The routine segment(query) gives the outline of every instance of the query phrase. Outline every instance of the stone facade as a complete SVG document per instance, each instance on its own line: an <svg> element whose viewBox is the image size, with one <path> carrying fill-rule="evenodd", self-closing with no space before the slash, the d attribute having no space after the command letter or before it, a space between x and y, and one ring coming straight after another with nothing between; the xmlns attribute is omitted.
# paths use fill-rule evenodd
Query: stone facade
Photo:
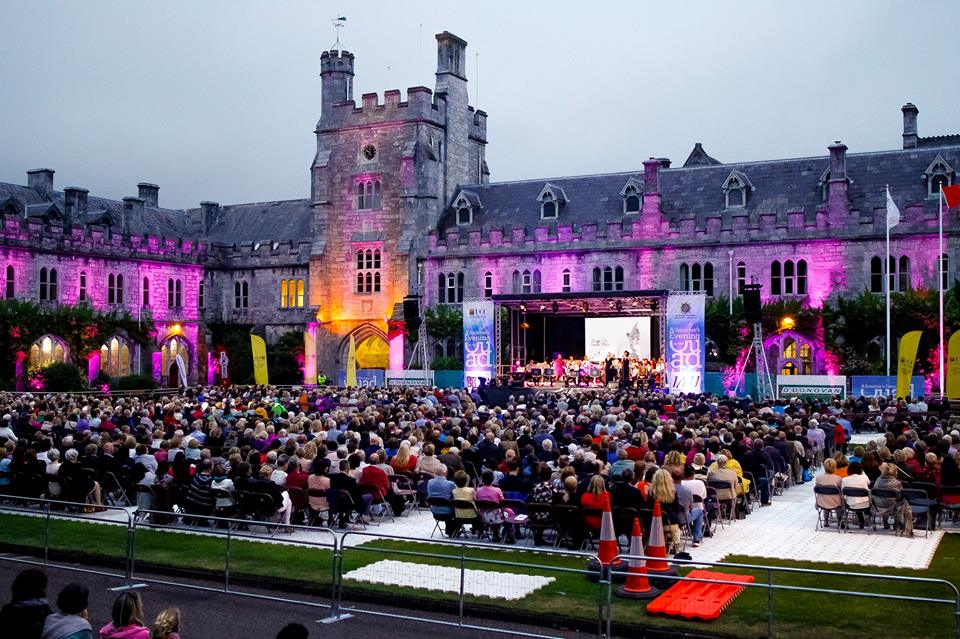
<svg viewBox="0 0 960 639"><path fill-rule="evenodd" d="M161 208L158 185L138 183L137 195L118 201L94 197L78 186L55 190L52 169L28 171L27 185L0 184L0 272L13 281L3 292L47 304L84 302L103 310L120 306L135 314L149 312L159 327L155 343L134 353L136 369L165 379L171 372L163 350L173 336L187 352L189 381L207 380L208 322L255 324L271 344L287 330L305 331L305 380L343 368L348 339L390 341L392 365L404 360L401 300L420 293L426 306L441 303L439 282L462 281L463 298L523 291L523 271L532 273L541 292L595 291L595 272L617 267L625 290L704 289L714 296L737 294L741 283L760 282L766 299L791 295L817 306L830 296L877 289L884 251L885 185L890 185L903 222L891 231L891 254L896 257L895 286L937 286L937 184L954 184L960 160L960 136L919 137L916 106L904 105L903 149L857 155L836 141L820 157L727 164L713 159L698 142L682 167L652 156L636 172L491 183L485 159L487 114L469 106L465 41L447 32L438 35L436 84L353 98L354 55L340 50L321 54L322 101L315 131L317 151L310 166L310 198L230 205L206 202L191 210ZM953 283L960 211L947 214L948 280ZM56 296L41 276L57 269ZM123 275L122 302L117 296L117 275Z"/></svg>

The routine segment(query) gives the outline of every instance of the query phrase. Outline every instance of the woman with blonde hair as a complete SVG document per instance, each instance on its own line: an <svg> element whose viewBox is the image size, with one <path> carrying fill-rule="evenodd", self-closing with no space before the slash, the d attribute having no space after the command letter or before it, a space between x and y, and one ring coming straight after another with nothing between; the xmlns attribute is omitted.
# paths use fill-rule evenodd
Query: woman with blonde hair
<svg viewBox="0 0 960 639"><path fill-rule="evenodd" d="M720 454L727 456L726 468L734 472L738 476L737 489L737 494L749 493L750 483L744 476L742 467L739 462L735 459L729 449L725 448L721 450ZM719 466L716 461L708 469L713 470Z"/></svg>
<svg viewBox="0 0 960 639"><path fill-rule="evenodd" d="M679 550L681 514L681 507L676 494L676 489L671 472L664 467L655 472L650 483L648 497L651 501L660 503L661 507L664 530L669 538L671 548L670 553L675 554Z"/></svg>
<svg viewBox="0 0 960 639"><path fill-rule="evenodd" d="M99 634L100 639L148 639L151 631L144 626L143 619L144 614L142 600L139 594L135 592L127 592L120 595L113 604L110 623L100 629Z"/></svg>
<svg viewBox="0 0 960 639"><path fill-rule="evenodd" d="M581 497L581 506L585 509L596 511L585 515L585 524L588 529L599 530L601 526L601 515L597 513L604 511L610 507L610 494L606 488L606 483L602 475L596 474L590 479L587 489Z"/></svg>
<svg viewBox="0 0 960 639"><path fill-rule="evenodd" d="M409 440L405 440L400 443L398 451L390 463L395 472L408 473L413 472L417 464L417 457L411 453L411 444Z"/></svg>
<svg viewBox="0 0 960 639"><path fill-rule="evenodd" d="M180 634L183 630L179 608L171 607L162 610L157 616L150 634L150 639L180 639Z"/></svg>

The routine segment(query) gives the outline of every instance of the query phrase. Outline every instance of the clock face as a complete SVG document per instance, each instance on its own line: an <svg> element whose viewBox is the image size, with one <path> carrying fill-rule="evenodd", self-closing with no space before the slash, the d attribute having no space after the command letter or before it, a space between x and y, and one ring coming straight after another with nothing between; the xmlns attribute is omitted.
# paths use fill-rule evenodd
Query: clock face
<svg viewBox="0 0 960 639"><path fill-rule="evenodd" d="M368 144L362 148L363 157L367 160L372 160L376 157L377 151L376 147L372 144Z"/></svg>

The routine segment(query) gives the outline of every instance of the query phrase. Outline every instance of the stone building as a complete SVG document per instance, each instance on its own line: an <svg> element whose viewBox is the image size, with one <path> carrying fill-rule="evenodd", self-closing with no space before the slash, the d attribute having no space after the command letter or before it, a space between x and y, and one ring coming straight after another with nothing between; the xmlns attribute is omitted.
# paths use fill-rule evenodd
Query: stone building
<svg viewBox="0 0 960 639"><path fill-rule="evenodd" d="M891 233L890 287L935 287L939 266L946 282L953 282L955 248L941 261L936 247L938 186L955 182L960 159L960 135L920 138L915 105L904 105L902 149L854 154L837 141L820 157L725 164L709 156L699 142L681 167L664 158L651 158L627 173L490 183L485 157L487 114L468 105L465 41L447 32L437 35L438 60L434 90L421 86L353 98L354 54L335 50L321 54L322 101L316 131L317 151L310 166L310 198L230 205L206 202L191 210L161 208L156 184L139 183L137 196L117 201L89 196L84 188L55 189L52 169L29 170L26 185L0 184L0 258L5 296L32 299L44 304L89 304L98 309L125 308L134 316L148 311L158 326L154 342L142 348L119 335L96 354L72 354L56 336L47 336L31 351L34 366L58 359L88 359L91 375L100 368L114 376L142 371L164 382L176 379L176 353L181 353L190 382L208 380L209 322L255 324L270 343L289 330L305 331L305 380L343 368L351 335L368 368L402 368L405 357L402 299L416 293L430 306L505 293L685 289L726 296L753 280L763 283L764 298L799 297L815 306L834 293L883 292L885 185L889 185L904 219ZM794 344L770 344L778 369L820 373L823 365L813 336L796 336ZM949 247L956 245L958 211L946 218Z"/></svg>

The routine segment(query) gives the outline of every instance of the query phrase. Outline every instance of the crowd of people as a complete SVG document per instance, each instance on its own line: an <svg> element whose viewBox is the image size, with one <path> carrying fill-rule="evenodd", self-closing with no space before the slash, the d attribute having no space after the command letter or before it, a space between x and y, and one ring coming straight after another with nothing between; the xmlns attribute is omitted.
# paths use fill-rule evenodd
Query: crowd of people
<svg viewBox="0 0 960 639"><path fill-rule="evenodd" d="M515 540L517 503L576 507L584 522L564 531L563 542L578 548L600 526L596 513L607 504L649 514L655 501L660 502L673 549L685 533L698 546L715 516L749 513L751 501L765 506L779 489L812 480L812 471L826 458L848 459L848 441L855 430L871 428L883 433L886 440L852 452L863 473L872 479L886 465L945 486L957 485L959 436L946 403L881 399L758 401L710 396L674 396L628 388L574 388L537 392L522 388L497 407L477 389L351 388L283 389L268 387L197 388L174 394L115 396L0 394L0 447L0 493L71 501L92 510L109 500L127 498L155 511L233 517L259 508L281 526L296 522L345 524L344 512L365 523L388 510L399 516L414 502L430 506L444 521L444 532L453 536L469 531L508 541ZM548 543L536 521L550 514L531 507L530 520L536 543ZM472 510L491 501L505 508Z"/></svg>
<svg viewBox="0 0 960 639"><path fill-rule="evenodd" d="M184 628L179 607L164 607L156 616L152 624L147 624L143 600L137 591L130 591L120 594L113 602L109 620L96 631L89 619L90 589L82 583L68 583L59 591L55 602L56 612L47 598L48 576L42 569L28 567L15 577L11 587L11 600L0 609L0 627L4 636L19 639L182 639ZM308 639L309 633L304 624L288 623L276 635L276 639Z"/></svg>

